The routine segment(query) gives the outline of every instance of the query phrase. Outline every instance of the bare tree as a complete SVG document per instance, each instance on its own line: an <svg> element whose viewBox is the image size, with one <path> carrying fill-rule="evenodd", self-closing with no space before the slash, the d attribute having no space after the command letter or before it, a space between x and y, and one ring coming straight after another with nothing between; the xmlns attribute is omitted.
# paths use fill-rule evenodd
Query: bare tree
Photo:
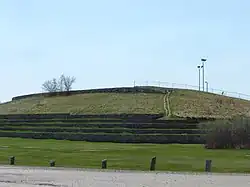
<svg viewBox="0 0 250 187"><path fill-rule="evenodd" d="M61 75L57 82L58 90L62 92L63 90L64 92L64 80L63 79L64 75Z"/></svg>
<svg viewBox="0 0 250 187"><path fill-rule="evenodd" d="M42 89L45 91L50 92L54 92L58 91L58 88L56 79L54 78L55 79L45 81L42 86Z"/></svg>
<svg viewBox="0 0 250 187"><path fill-rule="evenodd" d="M60 79L63 84L64 91L70 91L72 88L73 83L75 83L76 79L75 77L61 75Z"/></svg>
<svg viewBox="0 0 250 187"><path fill-rule="evenodd" d="M69 76L61 75L59 79L58 80L54 78L52 80L48 80L43 83L42 88L44 91L48 92L69 91L73 88L72 87L73 83L75 83L76 79L77 78Z"/></svg>

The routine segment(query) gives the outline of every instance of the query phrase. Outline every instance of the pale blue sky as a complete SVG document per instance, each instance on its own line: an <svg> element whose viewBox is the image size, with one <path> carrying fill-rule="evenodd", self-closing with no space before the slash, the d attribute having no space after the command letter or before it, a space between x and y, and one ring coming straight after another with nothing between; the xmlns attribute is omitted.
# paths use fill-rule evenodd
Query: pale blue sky
<svg viewBox="0 0 250 187"><path fill-rule="evenodd" d="M45 80L60 76L63 73L74 76L78 79L73 89L80 89L100 87L127 86L133 86L133 80L144 81L152 81L156 80L197 85L197 76L198 72L196 67L200 62L201 57L208 58L206 77L211 87L250 94L248 79L250 66L250 0L244 0L0 0L0 44L1 84L0 101L9 100L12 96L41 91L41 85Z"/></svg>

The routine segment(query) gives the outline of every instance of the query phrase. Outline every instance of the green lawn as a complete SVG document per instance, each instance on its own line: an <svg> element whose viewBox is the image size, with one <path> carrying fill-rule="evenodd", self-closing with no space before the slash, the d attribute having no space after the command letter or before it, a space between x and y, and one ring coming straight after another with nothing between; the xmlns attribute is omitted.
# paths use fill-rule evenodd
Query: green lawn
<svg viewBox="0 0 250 187"><path fill-rule="evenodd" d="M154 156L158 157L157 158L156 170L185 171L204 171L204 164L206 159L211 159L213 163L212 171L217 172L250 172L250 150L206 150L200 145L172 145L168 144L164 145L158 144L127 144L105 143L74 142L72 141L42 140L0 138L0 164L8 164L8 156L16 156L16 165L43 166L48 166L49 160L56 159L56 166L72 167L95 168L100 168L102 159L108 159L108 169L125 169L148 170L150 159Z"/></svg>

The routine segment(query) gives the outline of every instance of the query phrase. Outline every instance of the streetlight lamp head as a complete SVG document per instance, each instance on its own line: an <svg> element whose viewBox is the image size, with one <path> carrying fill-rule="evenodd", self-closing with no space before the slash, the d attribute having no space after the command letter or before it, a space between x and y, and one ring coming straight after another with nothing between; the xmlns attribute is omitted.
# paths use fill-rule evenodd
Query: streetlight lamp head
<svg viewBox="0 0 250 187"><path fill-rule="evenodd" d="M203 58L200 60L204 62L208 60Z"/></svg>
<svg viewBox="0 0 250 187"><path fill-rule="evenodd" d="M197 68L201 68L201 66L197 66Z"/></svg>

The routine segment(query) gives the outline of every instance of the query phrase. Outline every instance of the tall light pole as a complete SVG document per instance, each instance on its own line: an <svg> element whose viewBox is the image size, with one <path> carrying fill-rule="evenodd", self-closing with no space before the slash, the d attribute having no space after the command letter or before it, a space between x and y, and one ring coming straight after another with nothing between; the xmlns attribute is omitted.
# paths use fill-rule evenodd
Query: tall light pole
<svg viewBox="0 0 250 187"><path fill-rule="evenodd" d="M201 59L202 63L203 73L202 71L203 77L203 90L204 92L205 84L205 75L204 72L205 72L204 68L205 70L204 63L208 60L203 58Z"/></svg>
<svg viewBox="0 0 250 187"><path fill-rule="evenodd" d="M209 82L205 81L206 87L206 92L208 92L208 83Z"/></svg>
<svg viewBox="0 0 250 187"><path fill-rule="evenodd" d="M201 66L197 66L199 73L199 79L198 77L199 83L199 92L200 90L200 72Z"/></svg>

